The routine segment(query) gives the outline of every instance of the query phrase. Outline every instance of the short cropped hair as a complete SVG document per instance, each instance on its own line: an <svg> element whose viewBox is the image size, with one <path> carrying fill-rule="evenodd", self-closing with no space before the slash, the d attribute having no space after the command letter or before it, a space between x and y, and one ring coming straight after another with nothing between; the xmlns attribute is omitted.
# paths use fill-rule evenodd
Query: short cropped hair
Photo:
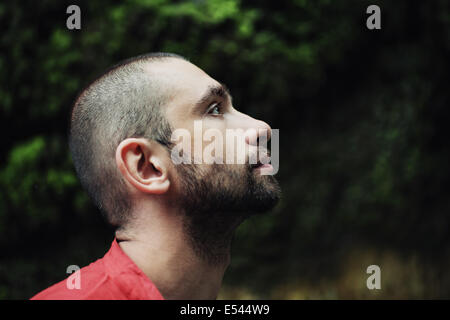
<svg viewBox="0 0 450 320"><path fill-rule="evenodd" d="M115 160L116 147L125 139L132 137L142 137L156 141L167 147L170 145L171 127L166 118L162 108L169 99L157 77L144 70L144 66L156 60L161 60L171 58L186 59L178 55L169 53L151 53L125 60L113 66L92 82L80 93L73 105L71 114L69 138L69 145L75 169L83 187L110 224L116 228L122 227L129 221L132 204L129 197L124 180L117 167Z"/></svg>

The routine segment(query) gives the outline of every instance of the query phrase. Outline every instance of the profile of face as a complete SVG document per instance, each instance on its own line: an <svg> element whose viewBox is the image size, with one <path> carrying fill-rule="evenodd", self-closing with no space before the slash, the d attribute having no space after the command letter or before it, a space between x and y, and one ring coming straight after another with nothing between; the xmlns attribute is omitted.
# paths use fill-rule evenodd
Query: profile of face
<svg viewBox="0 0 450 320"><path fill-rule="evenodd" d="M233 107L231 96L225 86L212 78L192 63L181 59L168 59L149 63L147 73L158 77L159 87L167 89L168 102L163 108L163 113L172 130L172 144L167 148L165 153L160 153L158 163L148 170L159 171L158 167L164 167L165 174L154 174L155 180L161 179L160 189L153 193L165 194L170 205L178 207L184 216L184 224L196 251L210 260L220 260L221 251L226 250L235 229L243 220L253 214L266 211L274 207L280 197L280 188L274 176L266 173L273 167L259 162L251 164L251 155L257 154L263 147L258 141L270 139L271 129L268 124L240 112ZM229 130L235 130L238 134L237 138L244 142L244 148L236 148L235 144L230 144L228 139L223 139L216 150L208 155L204 151L209 141L204 138L206 132L212 129L219 136L226 137ZM187 146L198 146L186 149L186 144L178 144L175 134L179 129L191 134ZM174 148L192 161L180 163L173 162ZM200 133L196 126L201 121ZM240 157L246 161L235 161ZM215 157L213 163L208 157ZM198 162L193 159L203 159Z"/></svg>
<svg viewBox="0 0 450 320"><path fill-rule="evenodd" d="M270 139L271 128L264 122L253 118L236 110L233 106L231 96L223 85L189 62L178 59L173 59L161 65L161 70L152 70L165 74L164 78L170 79L174 93L173 98L166 111L166 116L174 131L180 128L188 130L192 139L188 146L198 144L199 132L195 132L194 123L201 121L201 137L209 129L213 129L226 138L226 131L231 129L244 135L242 139L246 143L245 148L234 149L236 145L231 145L226 139L222 139L223 153L222 161L208 164L207 158L200 164L191 163L173 165L177 186L175 196L188 217L189 229L193 236L204 238L197 241L211 241L212 234L230 232L249 215L266 211L272 208L280 197L280 188L273 175L263 174L265 170L270 170L270 166L249 164L250 153L258 151L258 133L267 134L264 138ZM200 139L201 147L183 151L192 158L204 156L205 140ZM235 160L245 152L245 163L240 164ZM235 154L233 159L226 158Z"/></svg>

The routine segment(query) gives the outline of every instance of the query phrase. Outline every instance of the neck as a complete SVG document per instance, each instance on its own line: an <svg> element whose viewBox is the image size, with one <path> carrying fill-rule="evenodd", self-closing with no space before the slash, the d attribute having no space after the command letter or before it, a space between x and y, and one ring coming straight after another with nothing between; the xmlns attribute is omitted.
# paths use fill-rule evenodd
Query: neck
<svg viewBox="0 0 450 320"><path fill-rule="evenodd" d="M227 238L224 246L224 241L218 241L219 245L215 248L210 245L209 250L216 259L211 260L202 248L195 245L199 239L193 237L191 230L183 220L183 215L179 214L154 210L146 210L145 214L138 215L138 222L130 228L116 231L116 237L121 248L130 258L152 281L165 299L216 299L221 286L224 273L230 262L230 255L229 244L231 237ZM198 238L205 238L197 233ZM214 239L201 239L209 241Z"/></svg>

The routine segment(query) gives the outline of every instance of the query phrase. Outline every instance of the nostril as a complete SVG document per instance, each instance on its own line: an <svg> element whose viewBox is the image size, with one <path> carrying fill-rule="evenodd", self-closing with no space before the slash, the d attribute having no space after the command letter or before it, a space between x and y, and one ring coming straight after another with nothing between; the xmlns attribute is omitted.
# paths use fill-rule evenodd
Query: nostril
<svg viewBox="0 0 450 320"><path fill-rule="evenodd" d="M271 138L271 128L266 122L259 120L255 120L257 121L253 122L254 127L250 127L252 128L246 130L245 135L245 142L249 145L255 145L266 144Z"/></svg>
<svg viewBox="0 0 450 320"><path fill-rule="evenodd" d="M258 146L262 146L266 148L271 138L271 130L269 126L263 128L260 128L258 131L257 144Z"/></svg>
<svg viewBox="0 0 450 320"><path fill-rule="evenodd" d="M256 129L250 128L252 129L248 129L245 136L245 142L249 145L257 145L258 143L258 134Z"/></svg>

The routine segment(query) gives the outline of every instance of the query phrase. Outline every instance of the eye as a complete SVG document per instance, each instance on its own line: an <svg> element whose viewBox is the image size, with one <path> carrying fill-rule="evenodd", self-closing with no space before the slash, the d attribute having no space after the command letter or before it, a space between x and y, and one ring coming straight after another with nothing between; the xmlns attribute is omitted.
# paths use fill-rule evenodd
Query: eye
<svg viewBox="0 0 450 320"><path fill-rule="evenodd" d="M221 113L221 104L219 103L212 103L208 109L207 114L214 115L220 115Z"/></svg>

